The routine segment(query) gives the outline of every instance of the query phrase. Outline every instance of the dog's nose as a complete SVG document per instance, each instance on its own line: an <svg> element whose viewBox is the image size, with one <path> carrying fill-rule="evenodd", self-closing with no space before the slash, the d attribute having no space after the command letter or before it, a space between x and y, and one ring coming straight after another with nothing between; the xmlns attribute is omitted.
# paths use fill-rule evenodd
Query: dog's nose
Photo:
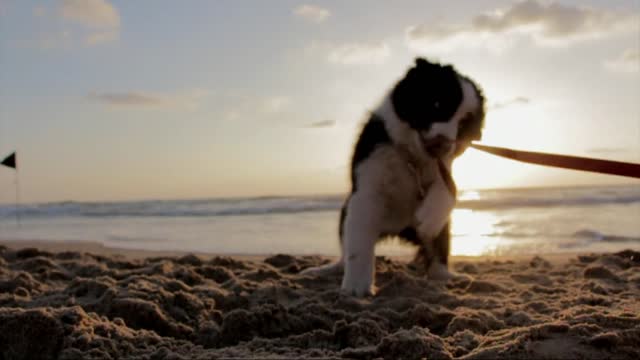
<svg viewBox="0 0 640 360"><path fill-rule="evenodd" d="M453 144L453 142L445 136L440 134L433 138L423 140L423 144L426 150L431 156L438 157L444 156L446 154L450 151Z"/></svg>

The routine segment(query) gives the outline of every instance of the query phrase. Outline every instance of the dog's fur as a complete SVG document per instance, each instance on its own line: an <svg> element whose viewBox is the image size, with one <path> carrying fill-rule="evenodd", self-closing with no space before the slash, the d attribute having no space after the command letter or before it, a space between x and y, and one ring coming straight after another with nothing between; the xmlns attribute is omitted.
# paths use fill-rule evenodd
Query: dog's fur
<svg viewBox="0 0 640 360"><path fill-rule="evenodd" d="M419 246L416 259L422 261L430 278L443 279L450 277L447 267L449 252L449 217L455 203L455 188L450 172L453 159L464 152L472 140L480 139L484 120L484 98L478 86L468 78L459 74L451 65L441 65L418 57L415 64L387 95L365 124L354 149L351 171L352 189L342 209L340 219L340 236L342 255L339 261L333 264L305 270L305 274L320 274L344 269L342 288L346 293L361 296L375 293L374 281L375 271L374 246L379 239L390 236L397 236Z"/></svg>

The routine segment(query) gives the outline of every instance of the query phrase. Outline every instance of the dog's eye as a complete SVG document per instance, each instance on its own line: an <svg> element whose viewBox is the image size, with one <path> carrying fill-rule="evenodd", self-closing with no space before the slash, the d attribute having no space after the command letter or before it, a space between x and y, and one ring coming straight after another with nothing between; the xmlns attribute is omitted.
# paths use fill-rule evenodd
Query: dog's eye
<svg viewBox="0 0 640 360"><path fill-rule="evenodd" d="M440 103L439 101L435 101L433 104L433 106L435 109L439 109L440 107Z"/></svg>

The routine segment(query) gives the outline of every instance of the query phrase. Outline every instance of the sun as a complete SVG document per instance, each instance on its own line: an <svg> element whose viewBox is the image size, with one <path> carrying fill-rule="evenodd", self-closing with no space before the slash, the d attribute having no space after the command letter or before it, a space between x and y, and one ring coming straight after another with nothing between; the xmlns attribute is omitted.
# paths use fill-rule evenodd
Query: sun
<svg viewBox="0 0 640 360"><path fill-rule="evenodd" d="M469 149L459 158L454 161L453 165L452 174L459 189L474 189L493 188L512 187L518 183L523 176L522 172L514 171L513 162L501 159L491 155L482 153L474 149Z"/></svg>
<svg viewBox="0 0 640 360"><path fill-rule="evenodd" d="M567 145L555 134L551 134L548 129L552 128L553 119L546 112L547 104L522 106L516 105L502 109L491 111L487 114L482 140L478 143L524 150L556 152ZM541 180L532 178L537 174L536 167L511 160L501 158L470 148L464 154L454 161L452 173L459 188L464 189L471 189L517 187L530 186Z"/></svg>

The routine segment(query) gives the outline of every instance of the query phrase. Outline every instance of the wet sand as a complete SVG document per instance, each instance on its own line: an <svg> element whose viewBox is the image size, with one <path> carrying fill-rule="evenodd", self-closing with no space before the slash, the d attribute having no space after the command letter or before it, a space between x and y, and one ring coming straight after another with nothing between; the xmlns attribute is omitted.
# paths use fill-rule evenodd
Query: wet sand
<svg viewBox="0 0 640 360"><path fill-rule="evenodd" d="M453 269L468 276L443 283L426 279L422 270L402 259L377 258L378 296L361 299L344 296L339 293L340 276L315 277L298 275L302 269L331 261L323 257L282 255L233 257L202 254L157 253L104 248L97 244L75 243L2 242L0 249L0 359L28 359L32 358L87 359L131 358L144 359L279 358L379 358L392 359L437 358L492 359L535 358L640 359L640 252L630 250L612 254L597 254L514 257L453 258Z"/></svg>

